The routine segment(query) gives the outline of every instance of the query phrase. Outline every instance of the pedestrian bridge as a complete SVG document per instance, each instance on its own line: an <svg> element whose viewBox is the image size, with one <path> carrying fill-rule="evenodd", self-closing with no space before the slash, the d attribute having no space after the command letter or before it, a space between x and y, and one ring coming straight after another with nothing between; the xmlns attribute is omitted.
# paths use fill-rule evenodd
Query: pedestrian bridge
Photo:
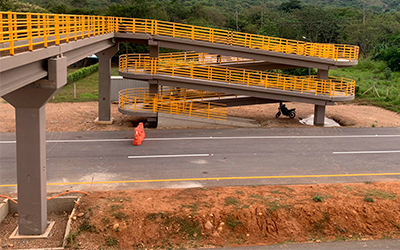
<svg viewBox="0 0 400 250"><path fill-rule="evenodd" d="M110 76L111 58L119 49L118 44L125 41L149 45L151 58L143 60L128 56L121 58L120 71L124 77L141 77L150 81L149 93L157 92L159 84L173 86L195 88L202 90L242 95L273 100L303 101L315 104L315 124L323 124L325 105L354 98L354 81L346 79L328 78L328 71L340 67L349 67L357 64L359 50L357 46L348 45L312 43L211 28L147 19L100 16L67 15L32 13L0 12L0 96L16 108L17 167L19 230L19 235L37 235L43 233L47 225L46 184L45 115L45 104L66 84L67 66L93 54L99 57L99 123L112 123L110 112ZM232 65L215 65L172 61L172 65L159 58L159 47L216 54L216 55L250 59L255 61L241 62L233 68ZM318 77L297 77L267 73L268 69L298 68L301 67L318 69Z"/></svg>

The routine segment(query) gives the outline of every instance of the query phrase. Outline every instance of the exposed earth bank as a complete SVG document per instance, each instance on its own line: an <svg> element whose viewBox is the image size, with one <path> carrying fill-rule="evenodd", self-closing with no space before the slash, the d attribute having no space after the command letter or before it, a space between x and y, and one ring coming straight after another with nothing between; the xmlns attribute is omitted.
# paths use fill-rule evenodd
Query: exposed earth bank
<svg viewBox="0 0 400 250"><path fill-rule="evenodd" d="M84 216L74 221L70 246L85 249L113 248L130 249L173 249L221 246L259 245L294 242L316 242L340 240L353 240L395 238L400 238L400 183L367 183L357 184L323 184L315 185L232 187L156 190L138 190L97 192L83 199L78 212L84 212Z"/></svg>
<svg viewBox="0 0 400 250"><path fill-rule="evenodd" d="M137 124L140 119L121 114L116 104L111 105L113 121L113 125L98 125L94 122L98 113L98 102L84 102L82 103L48 103L46 106L46 130L51 132L60 131L71 131L132 130ZM332 118L338 122L343 126L350 127L400 127L400 114L377 107L371 106L364 106L352 104L345 105L327 106L326 111L327 117ZM299 123L299 118L306 118L313 114L314 106L310 104L298 103L287 103L287 108L296 108L297 117L293 120L286 117L274 118L277 111L278 104L267 104L228 108L228 116L234 116L255 119L264 127L309 127ZM15 112L13 107L9 104L0 99L0 132L15 132Z"/></svg>

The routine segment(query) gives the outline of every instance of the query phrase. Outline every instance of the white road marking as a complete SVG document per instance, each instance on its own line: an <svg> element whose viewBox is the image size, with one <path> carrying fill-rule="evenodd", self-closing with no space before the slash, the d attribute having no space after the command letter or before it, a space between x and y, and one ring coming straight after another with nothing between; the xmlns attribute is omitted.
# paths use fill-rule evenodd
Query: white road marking
<svg viewBox="0 0 400 250"><path fill-rule="evenodd" d="M188 157L208 157L211 155L209 154L186 154L182 155L151 155L133 156L128 156L129 159L135 159L152 158L171 158Z"/></svg>
<svg viewBox="0 0 400 250"><path fill-rule="evenodd" d="M258 139L324 139L347 138L400 138L400 135L342 135L338 136L250 136L236 137L238 136L230 137L214 137L210 136L204 137L187 137L165 138L146 138L145 141L166 141L189 140L225 140ZM76 143L97 142L130 142L134 139L98 139L76 140L71 139L69 140L47 140L46 143ZM17 141L0 141L0 144L15 144Z"/></svg>
<svg viewBox="0 0 400 250"><path fill-rule="evenodd" d="M395 153L400 153L400 150L394 150L392 151L357 151L341 152L333 152L333 154L378 154Z"/></svg>

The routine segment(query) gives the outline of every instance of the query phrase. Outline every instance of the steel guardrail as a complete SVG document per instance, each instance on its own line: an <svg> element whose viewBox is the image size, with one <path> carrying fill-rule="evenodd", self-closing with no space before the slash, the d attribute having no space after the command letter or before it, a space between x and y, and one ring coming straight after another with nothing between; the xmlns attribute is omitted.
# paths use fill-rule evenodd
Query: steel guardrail
<svg viewBox="0 0 400 250"><path fill-rule="evenodd" d="M269 51L335 60L344 60L349 61L354 60L358 60L359 50L358 46L351 45L314 43L246 33L177 23L147 19L118 17L56 14L9 12L0 12L0 51L8 51L10 55L15 55L16 49L25 48L31 51L42 46L47 47L51 45L59 45L64 42L68 42L93 36L97 36L109 33L119 32L132 33L143 33L155 36L157 35L177 38L251 48Z"/></svg>
<svg viewBox="0 0 400 250"><path fill-rule="evenodd" d="M148 90L142 89L126 89L119 91L118 106L123 110L129 110L134 112L143 111L157 112L178 115L218 120L227 120L227 106L223 104L181 98L162 94L163 93L153 94L149 93Z"/></svg>

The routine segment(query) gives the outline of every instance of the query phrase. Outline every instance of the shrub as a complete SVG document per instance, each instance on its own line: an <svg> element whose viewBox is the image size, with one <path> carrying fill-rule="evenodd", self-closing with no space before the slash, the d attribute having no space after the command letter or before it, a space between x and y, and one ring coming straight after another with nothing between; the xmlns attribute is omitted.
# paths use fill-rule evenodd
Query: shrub
<svg viewBox="0 0 400 250"><path fill-rule="evenodd" d="M98 71L98 64L96 64L88 67L82 68L72 73L67 76L67 83L72 83L88 76L93 73Z"/></svg>

